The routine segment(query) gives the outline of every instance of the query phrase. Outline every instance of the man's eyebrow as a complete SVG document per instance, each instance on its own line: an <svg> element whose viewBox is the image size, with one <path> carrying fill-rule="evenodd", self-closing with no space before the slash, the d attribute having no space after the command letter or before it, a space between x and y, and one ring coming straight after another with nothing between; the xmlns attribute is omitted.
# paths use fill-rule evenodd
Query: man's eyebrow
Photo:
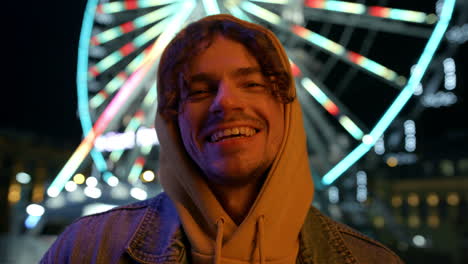
<svg viewBox="0 0 468 264"><path fill-rule="evenodd" d="M245 67L241 68L238 68L230 72L229 75L234 78L244 77L249 75L261 73L261 71L259 67ZM216 76L212 74L204 72L201 72L194 75L189 78L189 83L198 82L205 82L209 81L217 79L216 78Z"/></svg>
<svg viewBox="0 0 468 264"><path fill-rule="evenodd" d="M259 67L247 67L243 68L239 68L230 73L231 76L234 77L243 77L254 74L261 73L261 71Z"/></svg>
<svg viewBox="0 0 468 264"><path fill-rule="evenodd" d="M215 79L215 76L212 74L207 73L203 72L201 72L194 75L190 76L189 81L189 83L198 82L206 82Z"/></svg>

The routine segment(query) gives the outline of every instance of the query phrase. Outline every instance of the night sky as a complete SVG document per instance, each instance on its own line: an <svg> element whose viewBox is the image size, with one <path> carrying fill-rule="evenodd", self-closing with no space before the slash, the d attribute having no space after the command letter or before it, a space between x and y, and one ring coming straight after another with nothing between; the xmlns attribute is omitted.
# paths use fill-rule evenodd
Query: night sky
<svg viewBox="0 0 468 264"><path fill-rule="evenodd" d="M4 89L7 90L7 97L2 98L4 111L8 115L3 115L0 129L14 130L18 132L34 133L44 137L78 143L81 136L80 126L76 113L76 89L75 78L78 44L83 12L86 2L84 0L64 1L34 1L26 3L27 7L23 9L14 9L13 13L7 14L13 29L10 35L15 39L7 44L13 46L4 50L9 65L13 66L13 75L10 70L7 75L7 79L12 79Z"/></svg>
<svg viewBox="0 0 468 264"><path fill-rule="evenodd" d="M81 137L81 128L76 114L77 102L75 77L76 69L78 44L83 12L86 4L86 0L60 1L35 1L27 3L28 7L5 9L10 26L5 29L4 40L10 35L14 40L6 41L7 46L4 50L4 64L7 68L7 85L3 86L2 107L2 121L0 125L0 130L5 130L37 135L58 141L67 142L77 146ZM467 79L459 78L463 91L458 91L462 103L450 109L438 110L430 110L423 114L420 121L423 122L423 129L430 131L427 135L432 139L446 135L447 131L467 131L467 122L460 122L460 118L465 114ZM457 64L458 72L468 72L465 64ZM458 62L462 61L461 57L468 57L466 49L459 52Z"/></svg>

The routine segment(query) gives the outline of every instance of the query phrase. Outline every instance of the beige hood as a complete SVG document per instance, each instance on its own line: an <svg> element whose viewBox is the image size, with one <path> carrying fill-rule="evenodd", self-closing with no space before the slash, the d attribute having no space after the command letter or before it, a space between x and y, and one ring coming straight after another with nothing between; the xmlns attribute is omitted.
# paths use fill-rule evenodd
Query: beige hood
<svg viewBox="0 0 468 264"><path fill-rule="evenodd" d="M306 147L306 140L300 105L296 97L293 102L285 105L285 135L279 151L260 192L245 219L240 225L236 224L224 210L202 177L200 170L187 154L184 148L177 123L165 119L158 113L156 119L156 128L161 147L159 177L165 191L174 203L182 222L183 228L189 239L191 246L193 263L252 263L256 262L271 263L295 263L299 246L298 237L313 198L313 184L310 172ZM243 21L228 15L216 15L204 19L230 20L264 32L273 42L287 71L291 75L288 57L278 40L269 30L254 24ZM294 78L291 78L290 90L295 94Z"/></svg>

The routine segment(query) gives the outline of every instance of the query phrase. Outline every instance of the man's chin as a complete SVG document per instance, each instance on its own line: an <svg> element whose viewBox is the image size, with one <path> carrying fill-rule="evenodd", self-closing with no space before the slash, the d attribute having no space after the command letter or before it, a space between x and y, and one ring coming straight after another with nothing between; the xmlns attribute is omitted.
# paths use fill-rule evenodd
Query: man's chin
<svg viewBox="0 0 468 264"><path fill-rule="evenodd" d="M209 183L223 186L236 188L258 183L264 173L262 173L257 169L246 170L242 170L238 168L234 168L230 170L219 170L206 174L206 178Z"/></svg>

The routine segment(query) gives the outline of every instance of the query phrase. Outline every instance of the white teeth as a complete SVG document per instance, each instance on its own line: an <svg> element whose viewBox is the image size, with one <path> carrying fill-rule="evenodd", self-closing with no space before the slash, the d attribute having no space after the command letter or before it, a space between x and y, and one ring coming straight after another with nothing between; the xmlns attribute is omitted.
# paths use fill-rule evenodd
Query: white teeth
<svg viewBox="0 0 468 264"><path fill-rule="evenodd" d="M255 129L248 127L234 127L236 128L231 128L218 131L213 133L211 137L211 142L216 142L224 139L232 135L236 135L248 137L252 136L256 133Z"/></svg>

